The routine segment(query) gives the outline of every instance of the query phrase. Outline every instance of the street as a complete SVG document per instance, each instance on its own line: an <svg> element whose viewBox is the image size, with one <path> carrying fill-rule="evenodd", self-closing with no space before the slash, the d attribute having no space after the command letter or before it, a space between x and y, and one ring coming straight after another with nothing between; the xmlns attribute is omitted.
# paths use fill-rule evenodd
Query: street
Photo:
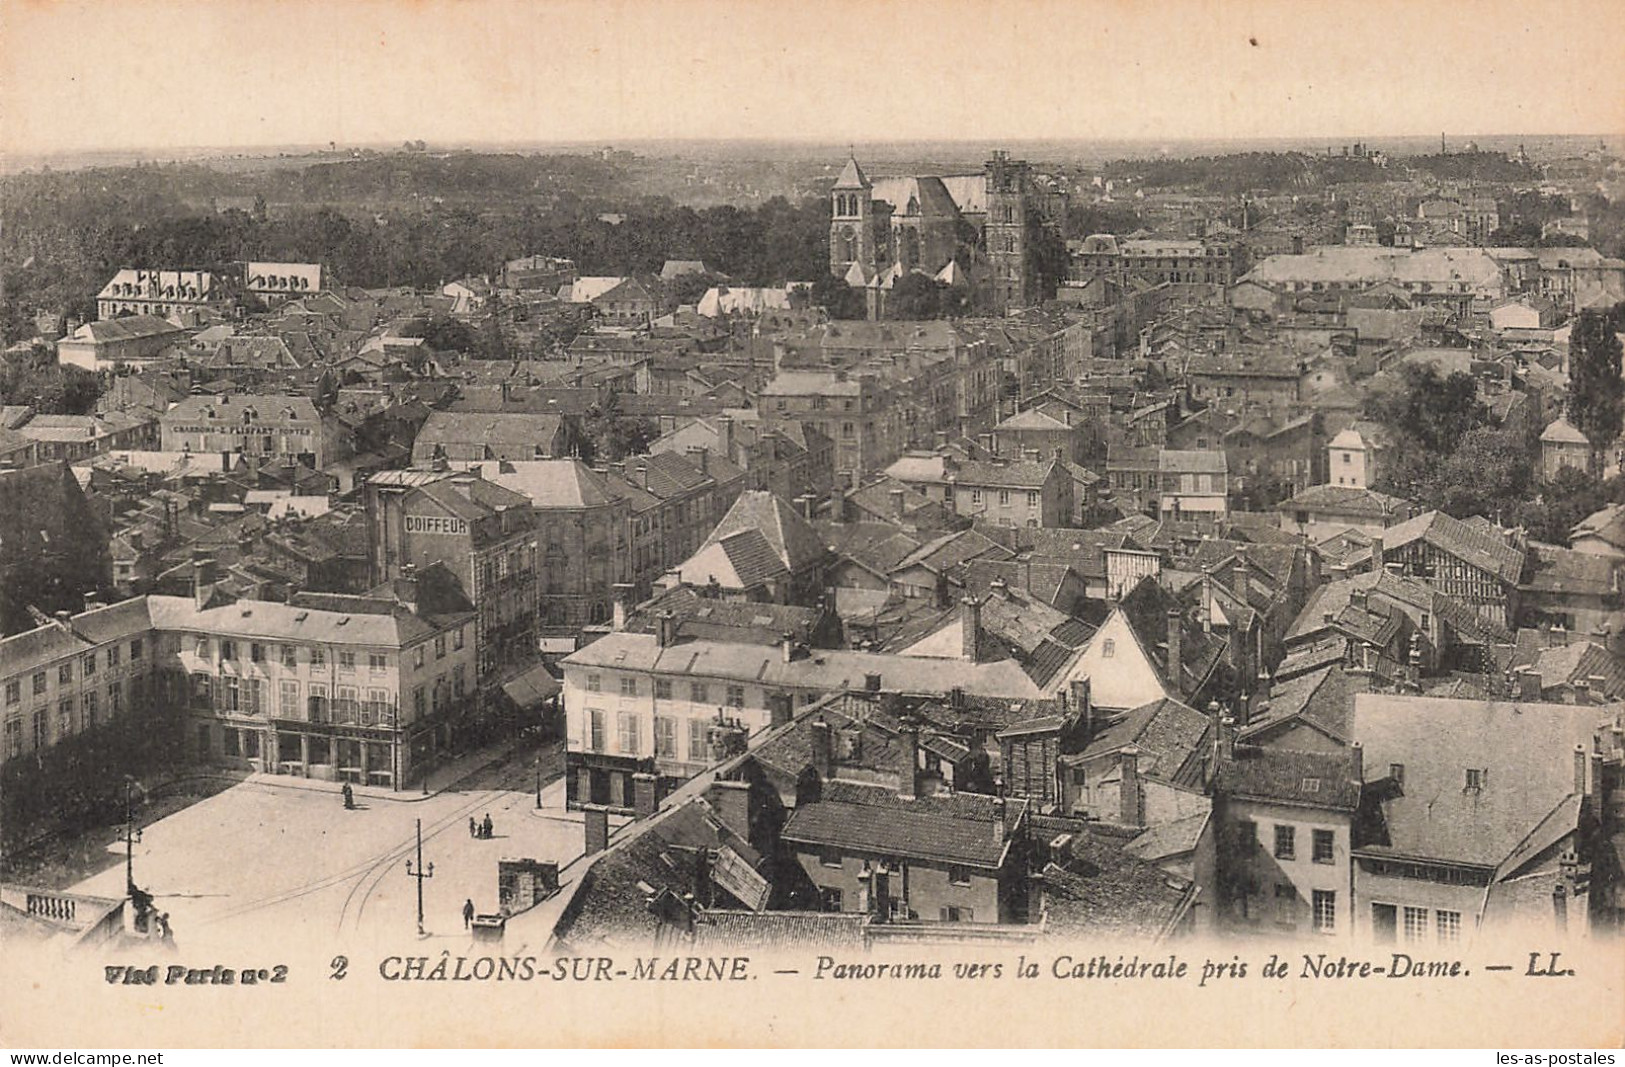
<svg viewBox="0 0 1625 1067"><path fill-rule="evenodd" d="M434 871L423 883L425 934L467 943L461 908L470 899L480 914L498 910L497 861L504 856L568 862L583 852L581 819L564 811L561 748L555 744L542 751L543 809L536 809L536 761L524 758L467 779L482 788L455 788L439 794L357 792L355 810L345 810L340 794L323 783L258 776L145 827L134 850L134 879L168 915L178 945L272 943L351 945L416 936L417 887L405 864L416 859L416 826L422 820L423 859ZM76 892L113 897L124 895L124 869L121 863L72 887ZM472 838L468 824L490 815L495 830L490 840Z"/></svg>

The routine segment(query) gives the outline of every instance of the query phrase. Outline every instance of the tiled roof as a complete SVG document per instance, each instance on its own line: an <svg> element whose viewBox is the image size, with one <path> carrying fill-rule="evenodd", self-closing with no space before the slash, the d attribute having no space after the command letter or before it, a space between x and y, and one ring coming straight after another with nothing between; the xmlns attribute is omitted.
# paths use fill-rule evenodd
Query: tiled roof
<svg viewBox="0 0 1625 1067"><path fill-rule="evenodd" d="M1086 831L1074 837L1066 864L1049 863L1042 871L1045 920L1049 930L1060 937L1092 936L1150 945L1168 934L1196 896L1194 883L1133 855L1123 843L1096 831Z"/></svg>
<svg viewBox="0 0 1625 1067"><path fill-rule="evenodd" d="M1132 744L1139 749L1138 771L1143 775L1180 785L1198 785L1207 760L1211 724L1207 716L1176 700L1164 699L1141 706L1101 731L1087 746L1083 754L1089 758L1116 752Z"/></svg>
<svg viewBox="0 0 1625 1067"><path fill-rule="evenodd" d="M807 521L793 506L768 491L749 490L741 494L707 539L707 543L717 543L735 533L746 530L757 531L783 566L791 572L798 572L819 562L825 556L823 541Z"/></svg>
<svg viewBox="0 0 1625 1067"><path fill-rule="evenodd" d="M1490 573L1508 584L1516 584L1524 566L1524 552L1507 543L1505 539L1477 524L1469 524L1438 511L1431 511L1388 529L1384 536L1384 553L1402 547L1419 539L1473 566Z"/></svg>

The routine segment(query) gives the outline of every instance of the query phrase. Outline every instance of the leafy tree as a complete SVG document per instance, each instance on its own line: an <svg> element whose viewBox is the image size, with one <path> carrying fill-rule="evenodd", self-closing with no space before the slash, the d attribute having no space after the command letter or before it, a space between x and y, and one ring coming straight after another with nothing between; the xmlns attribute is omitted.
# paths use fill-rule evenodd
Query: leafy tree
<svg viewBox="0 0 1625 1067"><path fill-rule="evenodd" d="M885 301L886 318L903 320L922 320L939 318L942 313L942 292L948 288L944 283L923 274L911 273L897 279Z"/></svg>
<svg viewBox="0 0 1625 1067"><path fill-rule="evenodd" d="M1538 498L1528 502L1513 513L1517 524L1523 526L1533 539L1553 544L1568 545L1571 530L1581 520L1603 507L1609 501L1609 494L1589 473L1570 467L1562 467L1554 478L1542 485Z"/></svg>
<svg viewBox="0 0 1625 1067"><path fill-rule="evenodd" d="M1570 373L1567 403L1569 420L1587 437L1593 448L1593 476L1599 478L1604 455L1618 437L1625 422L1625 383L1621 379L1621 345L1610 314L1587 309L1576 320L1570 340Z"/></svg>
<svg viewBox="0 0 1625 1067"><path fill-rule="evenodd" d="M826 270L815 277L810 287L808 298L813 306L824 308L830 318L846 320L866 318L866 304L863 292L847 285L845 281L830 274Z"/></svg>
<svg viewBox="0 0 1625 1067"><path fill-rule="evenodd" d="M1468 431L1486 423L1489 414L1477 397L1477 384L1470 375L1458 371L1442 377L1434 364L1402 364L1398 377L1385 387L1374 389L1364 402L1366 416L1384 423L1400 436L1411 438L1425 450L1436 455L1448 454Z"/></svg>
<svg viewBox="0 0 1625 1067"><path fill-rule="evenodd" d="M410 324L402 329L402 335L410 337L422 337L429 346L435 350L465 353L475 351L479 340L473 330L465 323L448 315L436 314L418 323Z"/></svg>

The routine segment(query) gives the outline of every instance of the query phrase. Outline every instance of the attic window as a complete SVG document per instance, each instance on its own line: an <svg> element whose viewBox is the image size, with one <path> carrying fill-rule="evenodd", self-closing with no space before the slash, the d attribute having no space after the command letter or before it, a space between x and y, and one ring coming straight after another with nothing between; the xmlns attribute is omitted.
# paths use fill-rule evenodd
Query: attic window
<svg viewBox="0 0 1625 1067"><path fill-rule="evenodd" d="M1317 777L1302 778L1301 785L1302 791L1308 793L1318 793L1320 788L1321 780Z"/></svg>
<svg viewBox="0 0 1625 1067"><path fill-rule="evenodd" d="M1103 640L1102 651L1102 658L1113 658L1115 653L1115 640L1109 638Z"/></svg>

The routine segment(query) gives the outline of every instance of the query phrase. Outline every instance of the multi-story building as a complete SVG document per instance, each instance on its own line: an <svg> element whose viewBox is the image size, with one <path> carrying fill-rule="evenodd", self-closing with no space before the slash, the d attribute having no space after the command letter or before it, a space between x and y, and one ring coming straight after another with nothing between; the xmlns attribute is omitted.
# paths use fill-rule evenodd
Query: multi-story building
<svg viewBox="0 0 1625 1067"><path fill-rule="evenodd" d="M1306 935L1347 937L1352 930L1351 861L1355 816L1362 795L1358 748L1327 752L1302 752L1241 746L1220 753L1214 786L1214 809L1220 828L1218 916L1225 929L1278 939ZM1230 726L1224 725L1220 745L1228 750Z"/></svg>
<svg viewBox="0 0 1625 1067"><path fill-rule="evenodd" d="M1120 238L1110 234L1095 234L1070 246L1070 281L1082 284L1101 274L1118 280L1134 278L1153 283L1230 285L1238 272L1238 264L1245 262L1241 248L1222 241L1167 238Z"/></svg>
<svg viewBox="0 0 1625 1067"><path fill-rule="evenodd" d="M1069 525L1074 515L1074 481L1064 456L1029 450L1021 458L984 461L962 460L936 453L908 453L886 470L887 475L937 501L956 514L1004 526L1057 527Z"/></svg>
<svg viewBox="0 0 1625 1067"><path fill-rule="evenodd" d="M187 331L163 318L149 315L136 315L115 319L105 319L83 324L69 336L57 341L57 361L64 366L76 366L88 371L110 370L121 365L134 368L139 368L170 355L175 347L187 338Z"/></svg>
<svg viewBox="0 0 1625 1067"><path fill-rule="evenodd" d="M159 440L159 424L146 414L117 411L110 411L100 415L34 415L17 427L15 432L37 443L37 459L42 462L60 460L73 463L118 450L150 450Z"/></svg>
<svg viewBox="0 0 1625 1067"><path fill-rule="evenodd" d="M413 442L413 462L422 467L440 460L458 462L490 460L525 461L556 458L566 453L568 438L563 418L547 414L433 411L421 426Z"/></svg>
<svg viewBox="0 0 1625 1067"><path fill-rule="evenodd" d="M888 386L874 377L853 375L844 370L782 371L762 388L759 403L764 415L803 423L834 441L836 473L850 472L859 477L882 469L899 455L907 442L900 412Z"/></svg>
<svg viewBox="0 0 1625 1067"><path fill-rule="evenodd" d="M566 761L571 803L601 803L631 809L633 775L648 774L673 782L684 780L739 748L746 737L791 717L792 709L844 689L943 696L957 689L968 695L1033 700L1045 695L1014 660L983 662L829 650L808 651L787 640L778 646L676 638L675 619L661 618L655 634L613 632L563 660L567 738Z"/></svg>
<svg viewBox="0 0 1625 1067"><path fill-rule="evenodd" d="M1467 605L1505 627L1513 625L1518 616L1519 585L1525 569L1527 545L1515 531L1503 531L1479 515L1463 522L1439 511L1431 511L1386 529L1372 551L1387 565L1398 565L1405 574L1419 578L1440 592Z"/></svg>
<svg viewBox="0 0 1625 1067"><path fill-rule="evenodd" d="M125 268L117 272L97 295L97 318L111 319L126 315L146 315L184 320L188 318L195 320L200 312L224 302L224 292L210 272L190 270L157 270Z"/></svg>
<svg viewBox="0 0 1625 1067"><path fill-rule="evenodd" d="M315 295L322 290L322 269L319 264L266 262L249 262L244 266L243 280L245 292L259 299L270 308L292 300Z"/></svg>
<svg viewBox="0 0 1625 1067"><path fill-rule="evenodd" d="M435 598L411 584L394 592L405 600L303 593L287 603L212 597L212 585L202 580L194 597L146 596L66 616L0 642L0 687L3 691L5 760L33 755L130 714L152 716L159 705L182 711L186 752L200 762L399 788L413 777L414 767L450 740L452 726L472 695L476 650L472 611L449 585Z"/></svg>
<svg viewBox="0 0 1625 1067"><path fill-rule="evenodd" d="M1364 750L1364 784L1371 816L1352 849L1355 936L1404 949L1450 950L1488 932L1551 936L1587 931L1595 883L1616 867L1599 861L1593 828L1607 817L1608 764L1620 758L1618 710L1598 706L1443 699L1370 693L1355 696L1350 739Z"/></svg>
<svg viewBox="0 0 1625 1067"><path fill-rule="evenodd" d="M540 523L527 497L469 472L412 470L378 472L361 485L369 532L372 578L375 585L420 573L433 564L442 564L455 578L476 610L477 682L481 687L496 683L507 672L536 658L539 625Z"/></svg>
<svg viewBox="0 0 1625 1067"><path fill-rule="evenodd" d="M1182 450L1164 449L1159 452L1158 461L1160 480L1159 512L1163 518L1184 521L1213 522L1222 520L1228 511L1229 473L1226 453L1216 450Z"/></svg>
<svg viewBox="0 0 1625 1067"><path fill-rule="evenodd" d="M180 401L159 417L161 451L223 452L294 457L307 466L321 470L333 451L327 440L323 422L313 402L308 397L280 394L223 394L193 396Z"/></svg>

